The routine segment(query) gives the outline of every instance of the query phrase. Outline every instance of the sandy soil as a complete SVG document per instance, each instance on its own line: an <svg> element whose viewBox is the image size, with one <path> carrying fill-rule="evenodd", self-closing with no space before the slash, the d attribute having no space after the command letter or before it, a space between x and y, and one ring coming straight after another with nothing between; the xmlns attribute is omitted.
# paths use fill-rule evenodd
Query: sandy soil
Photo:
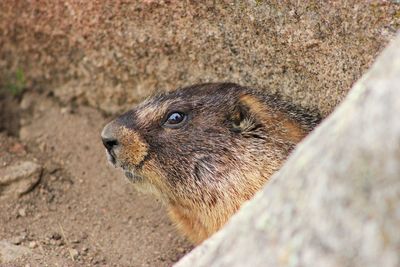
<svg viewBox="0 0 400 267"><path fill-rule="evenodd" d="M31 192L18 198L14 197L0 199L0 240L7 240L13 243L30 248L33 252L31 256L20 259L10 266L170 266L191 249L190 245L178 234L166 215L162 204L152 197L137 193L120 172L107 164L99 134L103 125L111 118L106 118L96 110L86 107L62 106L52 97L25 92L22 101L6 100L15 110L6 110L10 114L2 117L2 127L20 135L15 137L7 136L5 131L0 132L1 149L0 154L0 169L22 159L35 160L44 167L40 182ZM22 125L16 125L19 120ZM14 120L7 122L7 118Z"/></svg>

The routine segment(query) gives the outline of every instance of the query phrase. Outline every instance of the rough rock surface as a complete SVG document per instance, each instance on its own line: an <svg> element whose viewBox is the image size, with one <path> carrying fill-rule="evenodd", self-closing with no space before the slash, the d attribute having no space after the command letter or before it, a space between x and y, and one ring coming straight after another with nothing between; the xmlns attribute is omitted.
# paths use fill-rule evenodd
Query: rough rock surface
<svg viewBox="0 0 400 267"><path fill-rule="evenodd" d="M3 240L4 241L0 241L0 264L4 264L15 261L19 258L20 258L27 255L32 254L32 251L28 248L22 246L18 246L11 243Z"/></svg>
<svg viewBox="0 0 400 267"><path fill-rule="evenodd" d="M400 266L400 123L400 34L378 59L369 72L356 84L343 104L299 146L284 166L252 201L246 204L224 229L193 251L176 265L180 267L193 266L369 266Z"/></svg>
<svg viewBox="0 0 400 267"><path fill-rule="evenodd" d="M41 174L42 168L39 164L29 161L23 161L12 165L0 168L0 197L11 196L19 196L29 191L39 182Z"/></svg>
<svg viewBox="0 0 400 267"><path fill-rule="evenodd" d="M171 90L180 86L201 82L230 81L280 93L286 98L307 108L318 109L326 116L341 101L353 84L370 65L379 51L386 44L400 24L400 5L393 1L276 1L153 1L149 0L135 1L114 0L100 1L85 1L67 0L62 2L49 0L33 1L16 0L0 2L0 87L22 82L15 77L19 69L23 71L26 85L53 90L58 97L65 101L74 100L80 103L88 103L109 112L119 112L126 109L155 90Z"/></svg>

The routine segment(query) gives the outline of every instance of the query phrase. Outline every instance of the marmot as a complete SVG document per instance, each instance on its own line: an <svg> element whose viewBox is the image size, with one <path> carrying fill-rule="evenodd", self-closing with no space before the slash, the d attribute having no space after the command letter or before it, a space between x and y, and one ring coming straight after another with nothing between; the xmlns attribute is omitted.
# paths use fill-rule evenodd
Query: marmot
<svg viewBox="0 0 400 267"><path fill-rule="evenodd" d="M198 244L222 227L244 202L250 199L280 167L292 149L316 126L320 119L318 114L307 113L274 95L230 83L211 83L191 86L168 93L163 93L150 98L106 125L101 134L103 142L107 150L108 159L114 166L122 168L126 176L137 188L154 193L167 204L170 217L191 241Z"/></svg>

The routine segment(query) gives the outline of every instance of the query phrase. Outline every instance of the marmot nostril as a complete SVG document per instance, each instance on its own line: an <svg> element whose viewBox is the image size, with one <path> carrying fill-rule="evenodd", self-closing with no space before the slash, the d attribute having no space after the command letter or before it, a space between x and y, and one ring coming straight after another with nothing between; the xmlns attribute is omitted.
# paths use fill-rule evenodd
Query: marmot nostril
<svg viewBox="0 0 400 267"><path fill-rule="evenodd" d="M102 138L102 141L107 150L111 153L115 147L119 144L117 140L115 139L106 138Z"/></svg>

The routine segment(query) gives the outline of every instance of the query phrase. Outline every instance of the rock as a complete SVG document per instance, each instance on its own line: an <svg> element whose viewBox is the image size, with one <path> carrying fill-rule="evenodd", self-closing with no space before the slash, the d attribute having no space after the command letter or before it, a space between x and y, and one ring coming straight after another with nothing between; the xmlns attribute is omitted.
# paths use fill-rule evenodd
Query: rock
<svg viewBox="0 0 400 267"><path fill-rule="evenodd" d="M69 249L70 256L71 256L73 260L76 260L79 256L79 251L75 249Z"/></svg>
<svg viewBox="0 0 400 267"><path fill-rule="evenodd" d="M32 249L36 248L38 245L36 241L31 241L30 243L29 241L28 247Z"/></svg>
<svg viewBox="0 0 400 267"><path fill-rule="evenodd" d="M18 209L18 216L25 217L26 215L26 208L22 208Z"/></svg>
<svg viewBox="0 0 400 267"><path fill-rule="evenodd" d="M72 244L78 244L82 241L81 240L76 238L70 241Z"/></svg>
<svg viewBox="0 0 400 267"><path fill-rule="evenodd" d="M35 248L38 246L37 242L33 241L29 243L29 248L23 246L14 245L7 241L0 241L0 267L17 266L71 266L70 261L65 259L61 257L56 257L49 255L41 254L37 254L32 250L30 248ZM22 265L23 262L26 265Z"/></svg>
<svg viewBox="0 0 400 267"><path fill-rule="evenodd" d="M42 167L36 163L29 161L23 161L7 167L0 168L0 197L11 196L19 196L30 191L39 181L41 176Z"/></svg>
<svg viewBox="0 0 400 267"><path fill-rule="evenodd" d="M33 1L0 1L0 27L2 46L0 50L0 83L14 77L19 67L23 69L25 81L45 90L52 89L57 98L66 103L74 102L85 103L109 112L122 112L156 90L169 90L194 83L216 81L232 81L266 90L275 91L303 106L319 109L326 116L344 97L355 80L368 68L376 54L388 41L398 27L398 4L394 1L293 1L263 1L259 0L237 1L118 1L113 9L105 9L100 5L81 5L79 1L68 1L68 8L60 12L60 2L47 0L46 4L38 5ZM36 26L37 20L52 27ZM28 107L30 103L23 103L22 107Z"/></svg>
<svg viewBox="0 0 400 267"><path fill-rule="evenodd" d="M68 105L70 106L63 107L60 109L60 113L63 114L72 114L74 112L72 106Z"/></svg>
<svg viewBox="0 0 400 267"><path fill-rule="evenodd" d="M30 109L31 109L34 104L35 100L37 96L34 94L30 92L28 92L24 94L22 99L20 103L20 108L22 111L26 111Z"/></svg>
<svg viewBox="0 0 400 267"><path fill-rule="evenodd" d="M29 129L29 127L23 126L25 127L21 127L18 134L21 140L25 140L29 138L30 134Z"/></svg>
<svg viewBox="0 0 400 267"><path fill-rule="evenodd" d="M0 264L10 263L18 259L19 258L32 254L32 251L28 248L21 246L14 245L9 242L5 241L0 241Z"/></svg>
<svg viewBox="0 0 400 267"><path fill-rule="evenodd" d="M244 205L223 229L195 249L178 263L176 267L207 266L309 266L331 267L335 266L394 267L400 266L400 96L400 34L378 59L369 72L355 85L345 100L329 118L298 146L283 167L254 199Z"/></svg>
<svg viewBox="0 0 400 267"><path fill-rule="evenodd" d="M88 247L84 246L84 248L83 246L81 250L83 255L86 255L88 253L89 249Z"/></svg>

